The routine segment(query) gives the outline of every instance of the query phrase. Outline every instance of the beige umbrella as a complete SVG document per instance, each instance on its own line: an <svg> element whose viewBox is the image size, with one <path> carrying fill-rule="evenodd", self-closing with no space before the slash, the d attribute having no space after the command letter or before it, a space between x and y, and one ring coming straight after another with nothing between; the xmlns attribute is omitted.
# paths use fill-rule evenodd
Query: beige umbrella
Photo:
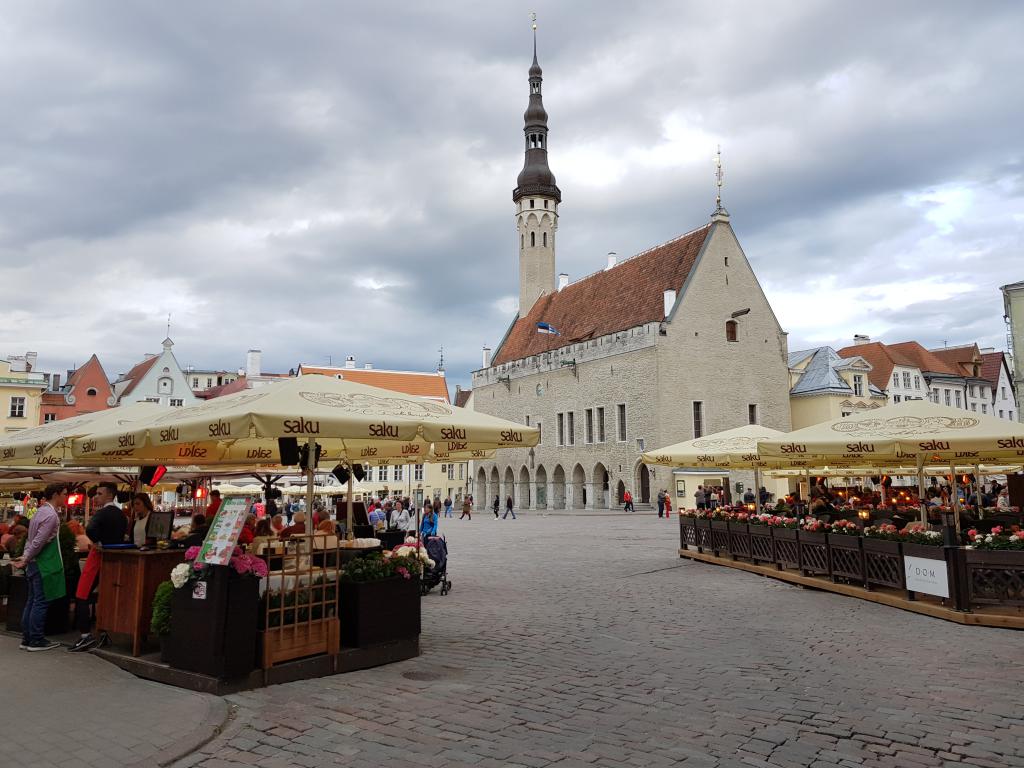
<svg viewBox="0 0 1024 768"><path fill-rule="evenodd" d="M153 403L135 403L128 405L82 415L63 420L54 421L0 438L0 466L49 467L60 466L66 457L70 455L70 447L72 439L95 432L116 430L133 421L150 416L165 414L169 409Z"/></svg>
<svg viewBox="0 0 1024 768"><path fill-rule="evenodd" d="M72 459L84 464L99 460L122 463L143 463L165 456L160 463L187 462L191 464L248 463L255 465L280 463L277 439L296 438L311 446L320 444L325 456L336 462L359 463L364 457L360 455L367 448L396 452L401 458L403 444L445 455L509 447L532 447L539 441L538 429L442 403L325 376L306 375L280 383L211 400L201 405L168 412L106 432L95 431L72 441ZM313 477L310 472L306 500L311 506Z"/></svg>
<svg viewBox="0 0 1024 768"><path fill-rule="evenodd" d="M755 497L756 509L760 511L760 470L779 464L764 459L757 453L757 444L759 440L785 436L783 432L758 425L745 425L739 427L643 453L641 458L644 463L678 467L697 467L735 469L753 469L755 474Z"/></svg>
<svg viewBox="0 0 1024 768"><path fill-rule="evenodd" d="M854 462L864 465L914 464L918 476L919 494L923 496L925 466L947 465L954 478L954 511L957 527L959 523L959 504L956 492L956 464L1011 463L1024 461L1024 424L1006 421L921 400L896 404L807 427L782 437L758 441L760 455L785 460L789 466L805 466L810 456L827 465Z"/></svg>

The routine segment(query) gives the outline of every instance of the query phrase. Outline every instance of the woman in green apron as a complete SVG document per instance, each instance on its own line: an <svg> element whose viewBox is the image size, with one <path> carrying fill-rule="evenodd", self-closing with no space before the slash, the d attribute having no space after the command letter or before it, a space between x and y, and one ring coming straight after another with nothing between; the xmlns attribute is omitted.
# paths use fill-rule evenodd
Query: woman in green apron
<svg viewBox="0 0 1024 768"><path fill-rule="evenodd" d="M48 641L44 633L48 602L64 597L66 590L64 572L59 543L60 520L56 510L66 505L68 492L67 485L55 484L47 487L43 493L43 499L31 521L23 555L12 563L16 567L25 569L28 586L28 596L22 617L23 640L19 648L32 652L49 650L59 647L60 643Z"/></svg>

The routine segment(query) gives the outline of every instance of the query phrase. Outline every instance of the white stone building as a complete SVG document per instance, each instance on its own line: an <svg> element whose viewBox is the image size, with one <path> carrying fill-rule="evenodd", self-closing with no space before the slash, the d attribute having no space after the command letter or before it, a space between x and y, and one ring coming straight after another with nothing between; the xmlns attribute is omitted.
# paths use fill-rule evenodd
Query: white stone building
<svg viewBox="0 0 1024 768"><path fill-rule="evenodd" d="M561 193L547 163L548 131L541 90L542 74L535 55L529 72L530 100L525 116L525 161L514 194L520 269L520 308L491 360L473 374L473 409L541 428L541 443L534 448L500 450L495 461L475 462L472 489L478 506L512 495L517 508L610 507L619 503L626 488L640 504L675 486L671 471L639 463L644 450L754 422L785 431L790 428L787 340L733 232L728 213L719 206L708 222L668 242L616 263L571 284L563 274L556 281L555 246ZM753 476L733 476L749 484Z"/></svg>
<svg viewBox="0 0 1024 768"><path fill-rule="evenodd" d="M160 403L171 406L187 406L199 403L172 351L173 341L167 337L162 343L163 351L158 354L150 354L128 372L120 375L113 385L114 393L119 405L143 401Z"/></svg>
<svg viewBox="0 0 1024 768"><path fill-rule="evenodd" d="M1019 409L1007 354L1003 352L998 352L991 348L980 350L983 361L981 376L991 385L991 413L999 418L1010 421L1019 420Z"/></svg>

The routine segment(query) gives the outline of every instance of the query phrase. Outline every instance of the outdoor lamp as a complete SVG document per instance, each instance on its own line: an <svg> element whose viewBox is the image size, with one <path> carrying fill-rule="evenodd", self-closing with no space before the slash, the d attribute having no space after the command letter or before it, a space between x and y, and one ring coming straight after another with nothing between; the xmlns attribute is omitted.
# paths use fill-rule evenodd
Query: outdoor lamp
<svg viewBox="0 0 1024 768"><path fill-rule="evenodd" d="M866 509L862 509L858 511L858 516L860 519L867 520L870 518L870 510Z"/></svg>

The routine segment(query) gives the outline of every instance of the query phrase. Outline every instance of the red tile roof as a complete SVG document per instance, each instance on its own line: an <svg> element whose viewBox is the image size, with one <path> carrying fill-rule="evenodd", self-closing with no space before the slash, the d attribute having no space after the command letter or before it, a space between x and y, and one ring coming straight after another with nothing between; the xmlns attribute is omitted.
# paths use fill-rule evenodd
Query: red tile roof
<svg viewBox="0 0 1024 768"><path fill-rule="evenodd" d="M963 375L958 366L949 363L917 342L912 341L893 344L886 344L879 342L872 342L864 344L855 344L838 350L838 354L844 358L860 356L867 360L873 367L868 380L877 387L884 390L889 389L893 366L898 365L917 368L923 371L956 375Z"/></svg>
<svg viewBox="0 0 1024 768"><path fill-rule="evenodd" d="M572 343L593 338L664 319L664 291L670 289L680 292L711 229L710 224L623 261L611 269L598 272L569 285L560 291L541 296L525 316L517 319L495 356L492 365L497 365L559 348ZM560 335L538 333L537 322L548 322Z"/></svg>
<svg viewBox="0 0 1024 768"><path fill-rule="evenodd" d="M983 361L981 372L981 378L991 383L993 387L997 387L1004 360L1004 352L993 352L991 353L982 353L981 357Z"/></svg>
<svg viewBox="0 0 1024 768"><path fill-rule="evenodd" d="M887 345L899 364L917 367L921 370L954 375L961 375L957 368L944 361L915 341L909 341L896 344Z"/></svg>
<svg viewBox="0 0 1024 768"><path fill-rule="evenodd" d="M465 407L472 393L471 389L466 390L462 389L457 391L454 405L457 407Z"/></svg>
<svg viewBox="0 0 1024 768"><path fill-rule="evenodd" d="M242 391L248 388L247 380L243 375L233 381L226 384L211 387L194 394L199 399L207 400L226 395Z"/></svg>
<svg viewBox="0 0 1024 768"><path fill-rule="evenodd" d="M838 350L838 355L843 358L862 357L873 367L868 376L870 383L881 390L887 390L890 383L892 370L896 362L886 345L880 342L872 342L852 345Z"/></svg>
<svg viewBox="0 0 1024 768"><path fill-rule="evenodd" d="M980 354L976 345L971 345L933 350L930 350L935 356L949 365L961 375L968 376L974 376L974 362L980 362Z"/></svg>
<svg viewBox="0 0 1024 768"><path fill-rule="evenodd" d="M135 365L129 372L118 379L118 381L130 381L127 387L121 394L122 398L128 395L138 384L149 371L158 359L158 355L153 356Z"/></svg>
<svg viewBox="0 0 1024 768"><path fill-rule="evenodd" d="M333 377L337 376L345 380L421 397L439 399L446 403L450 403L446 380L443 372L426 372L392 371L380 369L367 369L300 365L300 374L319 374Z"/></svg>

